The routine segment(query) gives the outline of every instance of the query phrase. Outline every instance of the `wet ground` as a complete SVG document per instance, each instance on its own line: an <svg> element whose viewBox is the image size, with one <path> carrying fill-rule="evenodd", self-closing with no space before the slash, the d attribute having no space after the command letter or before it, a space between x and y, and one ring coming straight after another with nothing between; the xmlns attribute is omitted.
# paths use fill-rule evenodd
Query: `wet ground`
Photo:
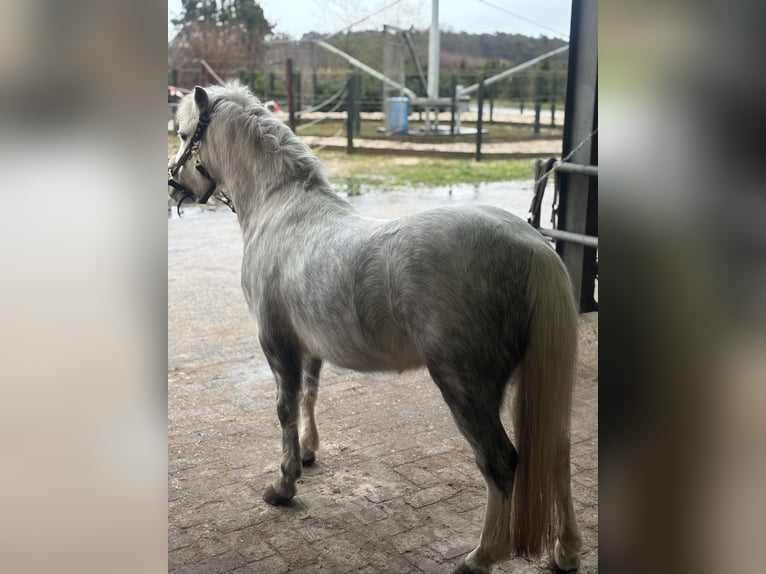
<svg viewBox="0 0 766 574"><path fill-rule="evenodd" d="M393 218L442 206L464 204L485 204L497 206L526 219L532 201L533 189L533 181L511 181L469 184L460 184L438 187L418 187L385 189L365 184L352 185L341 184L336 187L339 194L347 199L362 213L370 217L381 218ZM204 206L185 204L182 208L185 217L195 218L204 213L221 210L228 214L228 208L220 206ZM543 225L547 226L554 194L551 185L544 196L542 212ZM174 207L170 218L177 219L176 211Z"/></svg>
<svg viewBox="0 0 766 574"><path fill-rule="evenodd" d="M457 430L443 400L423 369L400 374L356 373L327 365L322 372L317 410L321 442L316 465L306 469L292 506L274 509L261 501L261 493L278 472L281 449L280 431L275 410L275 383L257 343L257 326L248 314L239 283L242 243L236 217L226 208L187 207L183 220L173 214L168 223L168 360L169 570L178 574L235 572L240 573L448 573L477 542L483 518L485 487L467 444ZM597 314L581 317L580 353L572 423L573 495L584 538L581 572L592 574L598 571ZM436 206L457 203L491 203L525 217L531 198L531 183L513 182L472 186L388 192L366 189L348 198L361 212L374 217L393 217ZM514 559L496 568L497 573L544 573L546 559L535 562Z"/></svg>

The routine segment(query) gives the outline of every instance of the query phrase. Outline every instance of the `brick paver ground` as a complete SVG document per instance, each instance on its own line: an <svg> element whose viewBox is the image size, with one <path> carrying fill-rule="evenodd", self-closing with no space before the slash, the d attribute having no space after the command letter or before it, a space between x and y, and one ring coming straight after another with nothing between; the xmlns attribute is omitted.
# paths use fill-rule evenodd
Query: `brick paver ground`
<svg viewBox="0 0 766 574"><path fill-rule="evenodd" d="M360 374L327 365L323 371L317 410L321 441L317 464L306 469L291 507L272 508L261 500L262 491L273 479L280 463L281 439L275 408L276 387L257 343L257 327L248 314L239 285L241 241L235 216L220 210L168 221L168 348L169 570L178 574L261 573L448 573L479 540L485 502L485 486L467 443L458 432L439 393L424 370L393 374ZM581 319L581 349L572 423L573 489L575 504L585 541L580 572L597 573L598 519L597 464L597 318L595 314ZM515 559L496 568L496 572L532 573L545 571L546 559L533 563Z"/></svg>

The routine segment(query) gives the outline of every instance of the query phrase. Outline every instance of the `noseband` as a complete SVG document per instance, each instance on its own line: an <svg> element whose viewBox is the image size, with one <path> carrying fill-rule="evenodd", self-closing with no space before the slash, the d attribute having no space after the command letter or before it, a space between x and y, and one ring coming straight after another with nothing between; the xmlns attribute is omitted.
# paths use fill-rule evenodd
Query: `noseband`
<svg viewBox="0 0 766 574"><path fill-rule="evenodd" d="M180 217L180 207L184 200L194 197L194 193L186 186L175 179L182 166L193 156L195 160L195 168L203 177L209 181L209 187L197 203L206 204L209 199L216 191L217 183L213 180L208 171L202 163L199 154L199 149L202 138L210 121L210 117L214 109L216 104L213 104L200 115L196 129L182 154L174 164L168 168L168 185L173 188L179 191L183 194L177 206ZM228 197L224 196L223 202L235 213L233 205Z"/></svg>

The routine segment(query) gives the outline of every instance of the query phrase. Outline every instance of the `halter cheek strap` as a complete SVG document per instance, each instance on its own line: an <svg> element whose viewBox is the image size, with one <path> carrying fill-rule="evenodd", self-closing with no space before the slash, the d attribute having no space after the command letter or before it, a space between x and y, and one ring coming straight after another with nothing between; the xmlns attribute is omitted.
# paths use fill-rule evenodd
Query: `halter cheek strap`
<svg viewBox="0 0 766 574"><path fill-rule="evenodd" d="M217 103L217 101L200 115L197 127L193 135L186 148L174 165L168 168L168 185L179 191L183 194L177 206L180 217L180 207L184 200L194 197L194 193L186 186L174 179L180 169L188 160L193 155L195 158L195 169L206 179L210 182L207 190L197 202L205 205L209 199L216 191L217 184L202 163L199 154L199 147L203 136L210 121L210 117ZM232 211L235 211L233 205L227 197L225 203L229 206Z"/></svg>

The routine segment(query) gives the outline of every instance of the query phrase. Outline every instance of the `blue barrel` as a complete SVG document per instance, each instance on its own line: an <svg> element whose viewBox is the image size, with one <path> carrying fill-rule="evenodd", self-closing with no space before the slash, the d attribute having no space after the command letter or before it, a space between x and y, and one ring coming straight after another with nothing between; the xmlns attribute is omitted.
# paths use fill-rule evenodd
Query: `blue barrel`
<svg viewBox="0 0 766 574"><path fill-rule="evenodd" d="M386 130L392 132L408 132L409 128L409 99L405 97L393 97L388 99L388 115L386 119Z"/></svg>

